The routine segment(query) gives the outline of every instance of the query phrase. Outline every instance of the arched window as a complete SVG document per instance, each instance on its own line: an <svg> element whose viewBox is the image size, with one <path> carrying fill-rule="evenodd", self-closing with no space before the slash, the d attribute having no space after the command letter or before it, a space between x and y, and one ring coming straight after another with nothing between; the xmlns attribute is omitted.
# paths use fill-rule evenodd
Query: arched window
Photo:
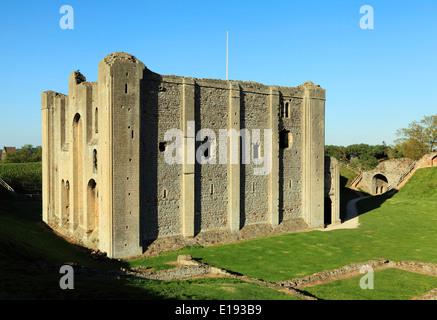
<svg viewBox="0 0 437 320"><path fill-rule="evenodd" d="M73 194L73 220L72 218L73 226L74 231L79 225L83 225L83 195L84 193L82 189L83 169L83 157L84 141L81 115L77 112L73 119L73 178L72 182Z"/></svg>
<svg viewBox="0 0 437 320"><path fill-rule="evenodd" d="M94 179L90 179L88 183L87 190L87 231L92 231L97 227L98 223L97 224L98 218L98 214L97 205L98 207L97 196L96 183Z"/></svg>

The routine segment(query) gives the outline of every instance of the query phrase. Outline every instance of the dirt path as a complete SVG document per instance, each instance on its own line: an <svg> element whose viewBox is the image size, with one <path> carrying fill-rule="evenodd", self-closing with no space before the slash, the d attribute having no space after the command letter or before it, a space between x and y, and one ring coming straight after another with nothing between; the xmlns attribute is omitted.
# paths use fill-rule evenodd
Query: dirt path
<svg viewBox="0 0 437 320"><path fill-rule="evenodd" d="M346 216L344 220L341 224L333 225L331 225L326 228L319 230L322 231L328 231L342 229L353 229L358 227L359 225L359 220L358 216L359 216L356 205L358 201L368 198L373 196L364 196L359 192L356 193L359 194L359 197L349 201L347 204L346 211Z"/></svg>

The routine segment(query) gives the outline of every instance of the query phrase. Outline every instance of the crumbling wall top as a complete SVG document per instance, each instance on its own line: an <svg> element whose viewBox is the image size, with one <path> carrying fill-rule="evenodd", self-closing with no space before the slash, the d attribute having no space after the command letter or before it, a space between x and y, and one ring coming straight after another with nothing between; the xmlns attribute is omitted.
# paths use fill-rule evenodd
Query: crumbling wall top
<svg viewBox="0 0 437 320"><path fill-rule="evenodd" d="M112 65L114 62L119 61L123 61L135 63L141 63L136 57L130 54L123 52L115 52L106 56L103 60L105 62L109 65Z"/></svg>

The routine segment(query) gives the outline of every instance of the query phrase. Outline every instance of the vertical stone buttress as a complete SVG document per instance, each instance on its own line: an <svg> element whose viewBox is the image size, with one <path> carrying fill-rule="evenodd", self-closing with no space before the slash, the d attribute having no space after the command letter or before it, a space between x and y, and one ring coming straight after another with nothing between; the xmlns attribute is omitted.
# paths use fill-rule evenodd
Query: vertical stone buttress
<svg viewBox="0 0 437 320"><path fill-rule="evenodd" d="M303 119L303 157L302 161L303 171L303 218L310 228L316 228L324 226L324 135L325 91L319 87L307 81L303 86L304 90L302 117Z"/></svg>
<svg viewBox="0 0 437 320"><path fill-rule="evenodd" d="M42 171L43 193L42 197L43 203L43 221L52 226L56 226L60 223L62 209L61 204L58 198L61 188L61 180L60 175L62 164L61 159L60 161L64 131L63 124L67 97L65 95L51 91L44 91L41 96L42 122Z"/></svg>
<svg viewBox="0 0 437 320"><path fill-rule="evenodd" d="M269 223L273 226L279 225L279 174L284 174L279 172L279 137L278 133L279 127L279 120L278 116L280 103L279 87L272 86L270 89L270 103L269 126L272 131L271 152L270 159L267 160L271 162L271 170L269 176L269 189L268 194L269 208ZM264 155L266 160L268 155Z"/></svg>
<svg viewBox="0 0 437 320"><path fill-rule="evenodd" d="M182 109L181 126L183 133L183 164L182 173L183 171L182 182L182 233L184 237L190 238L194 236L195 198L195 116L195 80L188 78L184 78L183 86L183 96Z"/></svg>
<svg viewBox="0 0 437 320"><path fill-rule="evenodd" d="M65 175L63 167L62 151L64 147L65 143L65 127L66 123L65 119L66 109L66 102L68 97L62 94L57 94L54 99L55 107L57 111L54 120L56 124L54 128L55 134L54 147L56 148L55 157L55 192L57 200L55 202L55 212L57 225L58 224L62 225L62 221L64 212L64 208L68 205L62 201L59 201L60 197L63 200L62 196L65 187L63 187L61 180L63 180ZM65 186L65 179L64 181L64 186Z"/></svg>
<svg viewBox="0 0 437 320"><path fill-rule="evenodd" d="M145 68L144 64L131 55L123 53L114 53L104 58L99 64L99 103L105 112L100 112L99 119L99 147L101 164L99 168L102 174L102 180L99 196L106 198L99 206L102 212L100 220L104 220L100 225L106 232L101 239L102 243L101 250L106 251L110 257L119 258L138 255L142 253L140 234L140 134L140 83Z"/></svg>
<svg viewBox="0 0 437 320"><path fill-rule="evenodd" d="M340 214L340 168L338 160L334 158L331 158L331 169L330 173L332 184L333 194L329 195L331 199L332 207L331 214L331 220L332 224L337 224L341 223Z"/></svg>
<svg viewBox="0 0 437 320"><path fill-rule="evenodd" d="M51 162L52 143L52 135L53 125L52 120L53 106L54 92L47 91L42 93L41 98L42 122L42 207L43 221L49 224L49 218L52 214L51 203L51 196L53 192L50 178L52 174L50 162Z"/></svg>
<svg viewBox="0 0 437 320"><path fill-rule="evenodd" d="M240 228L240 167L241 163L240 154L240 140L239 136L240 126L240 88L239 84L231 81L229 84L229 119L228 130L229 134L227 158L228 176L228 225L231 231L236 233Z"/></svg>

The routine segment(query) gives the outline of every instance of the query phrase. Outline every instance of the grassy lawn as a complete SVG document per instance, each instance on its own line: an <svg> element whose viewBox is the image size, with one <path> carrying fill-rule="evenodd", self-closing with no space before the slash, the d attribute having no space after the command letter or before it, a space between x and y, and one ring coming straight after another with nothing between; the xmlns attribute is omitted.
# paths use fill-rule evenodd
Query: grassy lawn
<svg viewBox="0 0 437 320"><path fill-rule="evenodd" d="M176 252L168 252L154 258L119 261L99 262L91 258L86 252L41 228L41 202L0 200L0 298L5 299L201 299L264 299L268 300L295 299L295 297L255 284L234 279L214 278L195 279L186 281L163 282L140 280L131 280L103 277L91 277L86 274L75 275L75 290L59 290L60 273L56 270L43 270L37 265L42 262L57 263L74 262L79 265L106 271L140 265L152 267L156 270L170 268L167 262L175 261L179 254L189 254L203 262L251 277L271 281L280 281L308 275L324 270L338 268L349 263L381 258L397 261L404 260L414 260L437 263L437 168L419 169L403 189L393 196L384 195L359 201L360 225L357 229L334 230L328 232L312 231L255 239L239 243L201 248L197 247L185 248ZM375 272L375 291L360 289L355 278L306 289L312 294L325 299L406 299L423 294L426 289L436 287L435 278L390 269Z"/></svg>
<svg viewBox="0 0 437 320"><path fill-rule="evenodd" d="M315 231L289 234L251 240L240 243L193 249L184 251L201 261L252 277L269 281L280 281L308 275L328 269L334 269L353 262L361 262L372 259L384 258L395 261L406 260L416 260L437 263L437 189L434 184L437 179L437 168L427 168L418 170L401 192L391 197L387 195L365 199L359 202L361 212L359 229L336 230L327 232ZM132 261L128 263L155 266L175 259L178 253L167 253L161 257Z"/></svg>
<svg viewBox="0 0 437 320"><path fill-rule="evenodd" d="M378 270L374 272L374 285L373 289L362 289L360 286L360 280L363 275L353 278L338 280L333 282L306 288L306 291L316 296L320 299L333 300L409 300L415 297L419 297L432 289L437 287L437 277L429 276L396 269L386 269L384 270Z"/></svg>
<svg viewBox="0 0 437 320"><path fill-rule="evenodd" d="M344 179L344 182L341 183L342 186L348 186L357 175L358 174L354 171L344 166L340 165L340 173L341 179Z"/></svg>
<svg viewBox="0 0 437 320"><path fill-rule="evenodd" d="M140 299L221 300L225 299L234 300L240 299L251 300L296 300L296 297L255 284L233 279L210 278L185 281L159 282L155 281L112 278L100 276L89 276L85 274L76 274L74 280L74 290L60 290L59 283L61 276L59 269L53 270L52 263L61 265L67 262L73 262L78 265L102 271L112 271L128 267L127 263L120 261L99 262L93 259L83 250L67 242L42 228L40 224L41 218L41 201L20 201L0 200L0 299ZM40 268L40 264L49 265L45 270Z"/></svg>

